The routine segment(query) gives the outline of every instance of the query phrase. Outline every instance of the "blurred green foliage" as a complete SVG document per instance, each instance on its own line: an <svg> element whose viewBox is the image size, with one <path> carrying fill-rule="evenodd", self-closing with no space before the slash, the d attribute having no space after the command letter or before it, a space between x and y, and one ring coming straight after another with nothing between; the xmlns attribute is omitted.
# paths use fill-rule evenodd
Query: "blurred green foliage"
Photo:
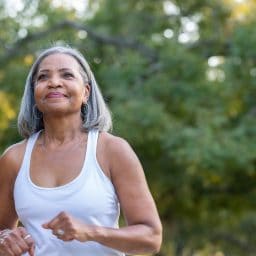
<svg viewBox="0 0 256 256"><path fill-rule="evenodd" d="M253 15L256 5L252 0L237 1L227 0L202 1L134 0L125 1L111 0L90 0L85 7L72 8L71 1L53 1L24 0L10 9L6 9L7 2L0 1L0 102L0 146L1 152L9 145L21 139L17 133L16 119L27 73L38 51L54 44L68 44L79 49L86 57L95 73L96 78L113 113L114 133L127 139L135 149L143 164L150 187L156 201L164 227L164 241L160 255L190 256L195 255L233 256L256 255L256 240L254 234L256 230L256 142L256 52L255 15ZM80 4L84 1L72 1Z"/></svg>

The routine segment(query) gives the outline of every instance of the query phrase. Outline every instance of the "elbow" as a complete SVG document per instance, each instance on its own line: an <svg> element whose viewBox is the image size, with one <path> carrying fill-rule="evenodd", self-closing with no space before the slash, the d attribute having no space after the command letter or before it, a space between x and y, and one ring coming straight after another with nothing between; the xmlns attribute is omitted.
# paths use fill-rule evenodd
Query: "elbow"
<svg viewBox="0 0 256 256"><path fill-rule="evenodd" d="M144 225L144 231L142 235L140 231L139 237L136 240L138 247L134 246L134 244L133 243L133 248L131 251L127 251L128 254L138 254L142 255L147 254L155 254L159 252L161 248L162 242L162 225L160 224L158 225Z"/></svg>
<svg viewBox="0 0 256 256"><path fill-rule="evenodd" d="M153 253L158 253L160 251L162 243L162 226L157 233L155 235L154 242Z"/></svg>
<svg viewBox="0 0 256 256"><path fill-rule="evenodd" d="M149 249L150 247L150 252L148 253L152 253L154 254L159 252L161 248L162 242L162 227L160 224L159 227L155 227L152 231L150 238L150 244Z"/></svg>

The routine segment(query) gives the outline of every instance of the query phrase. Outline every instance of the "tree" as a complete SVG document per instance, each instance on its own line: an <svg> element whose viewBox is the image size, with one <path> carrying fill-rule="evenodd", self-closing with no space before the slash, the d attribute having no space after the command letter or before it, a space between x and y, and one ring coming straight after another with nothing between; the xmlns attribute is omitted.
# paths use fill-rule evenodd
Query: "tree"
<svg viewBox="0 0 256 256"><path fill-rule="evenodd" d="M27 72L38 51L56 42L60 44L70 44L83 52L90 63L105 97L113 113L114 125L114 133L125 137L135 149L143 163L148 181L164 223L165 237L161 255L192 255L196 252L200 255L213 255L219 251L226 255L252 255L256 254L255 239L251 234L256 229L255 208L256 146L254 142L256 137L255 104L256 89L255 46L256 39L254 31L256 21L253 15L255 7L254 1L245 1L241 4L231 0L196 1L140 0L121 1L115 0L100 0L88 1L87 7L80 12L63 4L58 6L52 1L23 1L16 13L7 13L5 0L0 5L1 32L0 65L0 96L2 104L0 108L1 149L20 139L15 127L16 118Z"/></svg>

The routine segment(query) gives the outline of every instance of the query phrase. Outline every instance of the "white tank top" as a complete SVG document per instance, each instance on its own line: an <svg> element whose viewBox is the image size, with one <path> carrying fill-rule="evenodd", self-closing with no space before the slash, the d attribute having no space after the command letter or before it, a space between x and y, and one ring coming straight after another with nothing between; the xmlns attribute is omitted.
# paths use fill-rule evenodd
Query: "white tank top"
<svg viewBox="0 0 256 256"><path fill-rule="evenodd" d="M14 189L14 196L15 206L19 219L26 229L32 236L36 244L35 256L41 256L124 256L124 254L95 242L85 242L73 241L65 242L56 238L51 231L44 229L41 225L47 222L57 215L60 211L65 211L88 224L114 228L118 228L118 221L120 212L120 208L116 193L113 185L109 179L104 173L97 162L96 153L98 134L98 130L91 130L88 134L88 140L85 159L82 169L79 175L70 182L61 186L52 188L40 187L33 183L30 177L30 161L33 148L40 132L34 134L28 139L25 153L23 161L15 182Z"/></svg>

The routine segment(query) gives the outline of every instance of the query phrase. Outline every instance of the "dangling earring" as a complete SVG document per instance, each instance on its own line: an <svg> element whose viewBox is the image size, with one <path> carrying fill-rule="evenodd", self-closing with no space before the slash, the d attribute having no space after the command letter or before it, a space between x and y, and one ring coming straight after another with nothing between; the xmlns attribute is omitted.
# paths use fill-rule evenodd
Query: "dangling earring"
<svg viewBox="0 0 256 256"><path fill-rule="evenodd" d="M81 107L81 116L83 121L85 121L88 113L88 103L86 102L87 103L83 103Z"/></svg>
<svg viewBox="0 0 256 256"><path fill-rule="evenodd" d="M42 112L39 111L36 105L37 104L35 104L32 109L32 113L34 118L38 120L41 120L42 116Z"/></svg>

